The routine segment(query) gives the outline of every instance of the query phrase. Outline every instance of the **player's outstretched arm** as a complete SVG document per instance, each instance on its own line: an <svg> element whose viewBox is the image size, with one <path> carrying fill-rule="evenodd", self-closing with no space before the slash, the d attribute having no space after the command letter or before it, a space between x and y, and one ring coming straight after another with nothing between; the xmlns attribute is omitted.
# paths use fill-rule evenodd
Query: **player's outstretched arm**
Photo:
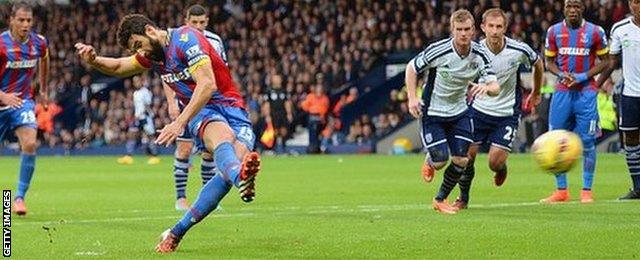
<svg viewBox="0 0 640 260"><path fill-rule="evenodd" d="M75 46L77 53L84 62L103 73L112 76L124 78L125 77L129 77L133 75L141 73L147 69L140 64L136 59L135 55L130 56L128 57L114 58L98 56L93 46L82 43L76 43Z"/></svg>
<svg viewBox="0 0 640 260"><path fill-rule="evenodd" d="M603 85L606 80L611 76L612 72L620 66L621 62L621 55L619 54L609 54L609 61L608 65L602 72L599 76L597 80L596 85L599 89Z"/></svg>
<svg viewBox="0 0 640 260"><path fill-rule="evenodd" d="M180 135L191 118L193 118L206 104L217 89L214 75L210 60L206 57L191 67L190 66L191 75L196 84L192 97L178 117L170 124L164 127L155 142L162 145L169 145Z"/></svg>
<svg viewBox="0 0 640 260"><path fill-rule="evenodd" d="M405 84L407 88L408 108L411 115L415 118L420 118L422 115L422 110L421 106L420 101L417 96L416 90L417 78L417 73L412 65L412 61L407 64L405 72Z"/></svg>

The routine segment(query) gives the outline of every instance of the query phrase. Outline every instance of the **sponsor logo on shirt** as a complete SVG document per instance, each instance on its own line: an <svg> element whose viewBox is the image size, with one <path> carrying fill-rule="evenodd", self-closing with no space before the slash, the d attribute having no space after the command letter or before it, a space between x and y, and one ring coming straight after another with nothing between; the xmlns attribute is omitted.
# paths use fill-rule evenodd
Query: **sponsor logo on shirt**
<svg viewBox="0 0 640 260"><path fill-rule="evenodd" d="M589 56L590 52L590 49L586 48L565 47L564 47L559 49L558 53L562 55L566 55L583 56Z"/></svg>
<svg viewBox="0 0 640 260"><path fill-rule="evenodd" d="M22 69L31 68L35 67L37 63L37 59L30 59L28 60L12 61L8 61L6 65L6 68L15 69Z"/></svg>

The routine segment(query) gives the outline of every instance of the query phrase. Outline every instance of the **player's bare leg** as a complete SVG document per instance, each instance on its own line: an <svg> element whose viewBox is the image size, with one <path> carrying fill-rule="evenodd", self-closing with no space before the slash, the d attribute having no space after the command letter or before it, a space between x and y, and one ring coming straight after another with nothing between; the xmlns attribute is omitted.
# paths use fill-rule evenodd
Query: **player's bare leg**
<svg viewBox="0 0 640 260"><path fill-rule="evenodd" d="M491 146L489 152L489 167L494 173L494 184L497 186L502 186L505 181L507 177L507 167L506 163L509 155L509 151L499 147L495 146Z"/></svg>
<svg viewBox="0 0 640 260"><path fill-rule="evenodd" d="M21 164L21 168L18 186L18 193L13 204L13 211L19 215L27 215L27 209L24 201L24 197L29 187L35 167L36 141L37 131L33 128L23 126L16 129L15 134L18 138L23 157ZM29 158L31 159L26 160L23 158Z"/></svg>

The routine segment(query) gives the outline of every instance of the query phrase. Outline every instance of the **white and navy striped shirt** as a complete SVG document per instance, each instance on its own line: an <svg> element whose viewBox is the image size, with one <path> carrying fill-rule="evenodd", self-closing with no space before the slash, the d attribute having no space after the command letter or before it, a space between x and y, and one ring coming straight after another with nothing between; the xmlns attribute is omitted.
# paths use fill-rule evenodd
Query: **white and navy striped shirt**
<svg viewBox="0 0 640 260"><path fill-rule="evenodd" d="M624 82L624 86L622 95L632 97L640 97L640 63L638 62L640 59L640 28L634 24L631 16L613 25L610 35L611 39L610 54L616 55L621 53L622 57L622 67Z"/></svg>
<svg viewBox="0 0 640 260"><path fill-rule="evenodd" d="M212 32L205 30L204 29L203 33L206 38L214 48L215 50L222 59L227 66L228 62L223 42L220 36Z"/></svg>
<svg viewBox="0 0 640 260"><path fill-rule="evenodd" d="M539 56L531 47L524 43L505 37L505 43L504 47L498 54L494 54L487 45L486 40L483 40L479 43L485 48L497 77L501 89L499 95L494 97L488 96L480 96L476 97L472 105L474 109L491 116L500 117L512 116L518 112L521 98L520 93L517 89L518 75L518 70L521 64L529 68L538 60Z"/></svg>
<svg viewBox="0 0 640 260"><path fill-rule="evenodd" d="M467 91L469 84L479 78L484 82L490 82L498 80L491 66L491 61L485 49L478 43L472 42L470 47L470 51L468 55L464 57L460 56L455 49L453 43L453 39L449 38L429 45L429 46L410 61L417 74L429 69L428 78L425 82L425 87L422 97L429 116L450 117L459 115L468 109L467 100Z"/></svg>

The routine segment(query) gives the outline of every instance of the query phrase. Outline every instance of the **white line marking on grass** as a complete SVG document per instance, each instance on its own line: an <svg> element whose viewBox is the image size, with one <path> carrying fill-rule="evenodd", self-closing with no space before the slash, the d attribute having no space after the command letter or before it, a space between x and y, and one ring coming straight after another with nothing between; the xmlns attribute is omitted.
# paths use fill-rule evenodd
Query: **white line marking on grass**
<svg viewBox="0 0 640 260"><path fill-rule="evenodd" d="M324 206L301 207L295 206L260 208L246 209L240 209L241 213L223 213L215 212L210 217L218 218L253 217L264 214L275 215L309 215L326 214L349 213L362 213L392 211L431 210L430 204L407 204L405 205L367 205L345 206L338 206L334 205ZM155 216L122 217L98 219L43 221L12 223L14 226L64 224L81 224L100 223L123 222L133 222L140 221L173 219L178 220L182 216L175 215ZM579 200L570 202L551 204L545 204L538 202L492 203L494 204L472 204L468 206L472 209L508 208L513 207L546 206L544 207L580 204ZM595 204L612 203L626 203L631 201L607 200L600 200Z"/></svg>
<svg viewBox="0 0 640 260"><path fill-rule="evenodd" d="M75 255L78 256L101 256L105 254L105 252L99 252L88 251L84 252L76 252Z"/></svg>

